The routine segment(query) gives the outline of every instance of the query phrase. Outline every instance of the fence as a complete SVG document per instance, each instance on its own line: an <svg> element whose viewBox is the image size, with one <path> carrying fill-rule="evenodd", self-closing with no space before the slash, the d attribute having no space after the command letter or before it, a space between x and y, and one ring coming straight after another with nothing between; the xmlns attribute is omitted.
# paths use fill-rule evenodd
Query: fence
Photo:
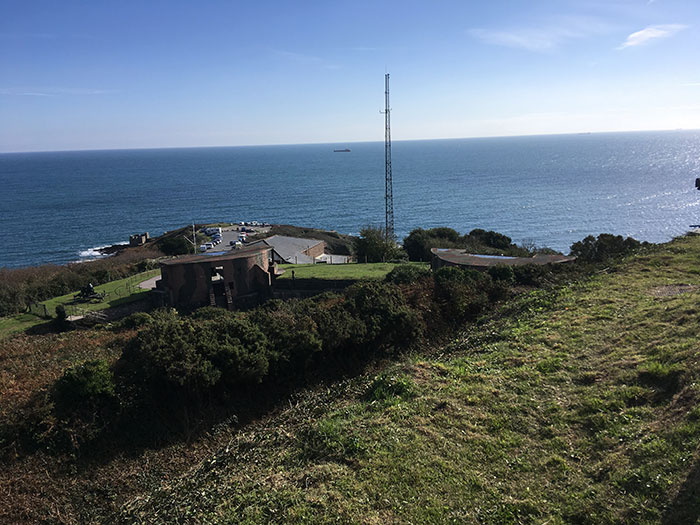
<svg viewBox="0 0 700 525"><path fill-rule="evenodd" d="M145 280L142 275L136 275L129 278L113 289L105 292L102 302L105 303L129 296L135 293L143 290L137 285ZM49 319L55 317L55 312L44 303L35 302L28 305L27 311L36 316ZM88 310L79 304L74 300L71 302L62 303L66 310L67 315L72 316L83 316L87 315L91 312L97 312L94 310ZM94 314L93 317L99 317ZM78 295L77 291L74 295Z"/></svg>

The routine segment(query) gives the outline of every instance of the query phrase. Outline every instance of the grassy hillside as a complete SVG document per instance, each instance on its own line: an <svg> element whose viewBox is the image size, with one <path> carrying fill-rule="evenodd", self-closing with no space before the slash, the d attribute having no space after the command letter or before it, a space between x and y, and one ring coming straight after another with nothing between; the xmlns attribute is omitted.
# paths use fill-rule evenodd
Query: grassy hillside
<svg viewBox="0 0 700 525"><path fill-rule="evenodd" d="M442 344L424 344L405 356L372 363L369 370L342 380L324 380L285 399L253 391L249 405L230 403L235 409L183 429L163 428L154 438L125 427L92 442L79 442L90 435L60 420L71 415L51 412L50 393L67 367L97 357L114 364L137 328L96 329L35 336L18 335L0 342L0 523L240 523L349 522L372 523L693 523L700 517L700 440L698 310L700 291L700 236L662 245L577 283L553 290L526 291ZM22 443L45 443L29 434L65 440L64 447L22 447ZM153 420L169 422L163 414L147 413Z"/></svg>
<svg viewBox="0 0 700 525"><path fill-rule="evenodd" d="M700 518L700 459L697 454L700 432L698 336L700 277L700 237L677 240L587 281L555 292L537 291L522 297L494 318L467 330L444 348L422 350L409 357L365 375L300 395L288 408L221 441L221 447L193 469L124 509L122 520L151 519L227 523L331 521L378 523L404 522L571 523L690 523Z"/></svg>

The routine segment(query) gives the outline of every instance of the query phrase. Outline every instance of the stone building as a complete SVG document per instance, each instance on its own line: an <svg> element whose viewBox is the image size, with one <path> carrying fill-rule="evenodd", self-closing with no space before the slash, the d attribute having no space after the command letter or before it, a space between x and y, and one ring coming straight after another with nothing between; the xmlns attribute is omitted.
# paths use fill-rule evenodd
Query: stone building
<svg viewBox="0 0 700 525"><path fill-rule="evenodd" d="M193 255L181 257L161 263L161 280L157 281L156 288L163 295L164 303L180 307L221 306L231 309L242 303L255 302L271 296L272 283L277 271L276 265L272 260L272 248L264 245L223 253L208 255Z"/></svg>

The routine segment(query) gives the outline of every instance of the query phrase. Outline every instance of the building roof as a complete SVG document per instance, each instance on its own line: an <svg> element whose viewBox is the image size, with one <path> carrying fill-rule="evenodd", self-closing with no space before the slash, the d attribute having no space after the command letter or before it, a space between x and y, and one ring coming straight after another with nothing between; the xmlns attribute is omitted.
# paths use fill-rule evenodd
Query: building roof
<svg viewBox="0 0 700 525"><path fill-rule="evenodd" d="M313 239L298 238L278 235L274 235L265 239L248 244L249 246L256 245L263 243L274 248L275 252L283 259L288 262L295 263L314 263L313 258L302 252L325 241Z"/></svg>
<svg viewBox="0 0 700 525"><path fill-rule="evenodd" d="M486 255L471 254L462 249L432 248L433 256L452 264L464 266L479 267L487 267L499 265L518 266L518 265L535 264L539 265L564 263L574 261L576 257L572 257L561 255L536 255L532 257L517 257Z"/></svg>
<svg viewBox="0 0 700 525"><path fill-rule="evenodd" d="M205 254L189 255L180 257L162 262L161 265L170 266L185 264L195 264L207 262L214 262L245 258L251 257L270 250L270 246L261 245L228 251Z"/></svg>

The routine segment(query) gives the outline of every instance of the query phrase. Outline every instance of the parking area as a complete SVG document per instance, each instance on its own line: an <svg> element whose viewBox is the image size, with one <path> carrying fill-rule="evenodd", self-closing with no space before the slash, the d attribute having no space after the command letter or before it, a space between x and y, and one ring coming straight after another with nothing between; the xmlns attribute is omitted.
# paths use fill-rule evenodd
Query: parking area
<svg viewBox="0 0 700 525"><path fill-rule="evenodd" d="M212 248L207 250L208 253L216 253L224 251L229 251L234 249L234 243L238 241L241 236L245 237L267 232L271 229L269 225L253 225L255 226L238 224L221 228L221 242ZM246 240L242 241L242 246L245 246Z"/></svg>

